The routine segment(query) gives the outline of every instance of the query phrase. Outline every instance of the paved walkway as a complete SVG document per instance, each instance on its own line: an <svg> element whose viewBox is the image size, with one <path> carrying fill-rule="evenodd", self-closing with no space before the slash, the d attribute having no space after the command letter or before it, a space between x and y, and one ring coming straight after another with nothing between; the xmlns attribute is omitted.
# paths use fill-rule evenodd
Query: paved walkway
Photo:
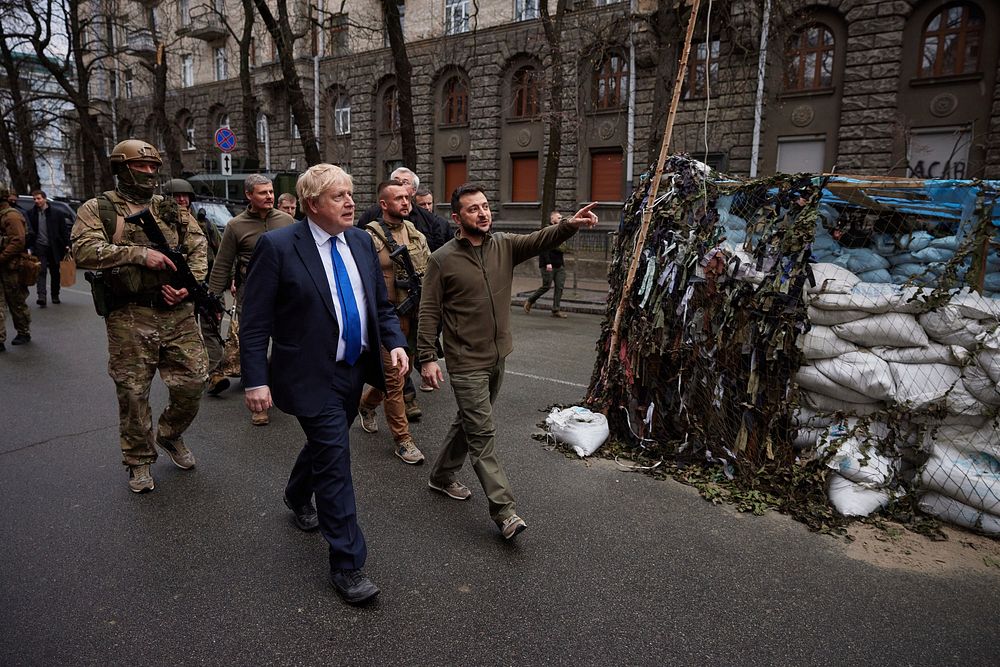
<svg viewBox="0 0 1000 667"><path fill-rule="evenodd" d="M608 288L607 280L578 279L575 288L571 287L572 281L569 275L562 295L561 310L568 312L576 312L603 315L605 311ZM541 278L537 273L533 276L515 274L512 287L512 303L520 307L527 298L541 283ZM536 302L535 308L540 311L551 310L553 292L551 289Z"/></svg>

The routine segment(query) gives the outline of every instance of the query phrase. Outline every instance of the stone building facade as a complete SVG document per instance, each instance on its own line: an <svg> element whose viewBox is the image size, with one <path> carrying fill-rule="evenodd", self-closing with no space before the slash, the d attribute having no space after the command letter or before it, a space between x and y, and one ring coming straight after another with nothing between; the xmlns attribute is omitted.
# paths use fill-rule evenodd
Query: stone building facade
<svg viewBox="0 0 1000 667"><path fill-rule="evenodd" d="M765 175L780 170L902 176L1000 178L1000 44L986 36L1000 24L1000 0L770 2L766 0L716 0L702 4L671 145L736 175ZM465 179L483 183L501 221L532 225L541 219L540 202L548 122L544 85L550 77L549 50L534 0L482 0L476 17L468 0L410 0L405 7L404 29L411 61L418 162L414 167L444 213L451 188ZM639 175L655 160L686 28L673 0L636 0L631 3L575 0L566 15L560 42L563 55L563 136L556 205L567 210L598 198L602 220L613 221ZM401 160L399 133L393 110L394 64L381 31L377 2L346 2L347 13L323 17L321 30L310 28L308 4L288 3L290 12L299 8L298 69L307 101L318 99L318 135L322 158L346 166L353 175L359 206L374 200L374 186ZM214 0L214 14L201 9L202 22L172 30L167 114L182 138L184 170L206 177L220 168L212 137L220 125L243 128L235 39L229 31L200 29L240 4ZM236 166L254 166L270 173L301 171L306 166L289 108L284 81L267 34L257 30L251 76L261 114L256 125L262 146L255 158L235 149ZM128 97L117 88L114 136L139 135L157 142L160 131L148 123L149 90L123 58L117 67L130 69L134 83ZM155 2L164 18L184 11L183 0ZM759 58L765 14L767 26L765 58ZM758 65L763 60L763 87L759 86ZM147 11L150 3L132 2Z"/></svg>

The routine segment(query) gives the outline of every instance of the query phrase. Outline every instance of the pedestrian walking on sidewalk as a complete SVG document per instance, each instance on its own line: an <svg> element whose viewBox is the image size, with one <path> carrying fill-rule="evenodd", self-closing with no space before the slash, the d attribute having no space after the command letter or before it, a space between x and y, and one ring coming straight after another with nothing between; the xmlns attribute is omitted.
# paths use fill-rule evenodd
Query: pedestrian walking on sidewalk
<svg viewBox="0 0 1000 667"><path fill-rule="evenodd" d="M524 303L523 308L529 315L535 303L554 285L554 289L551 316L559 318L567 318L566 314L561 311L560 306L565 280L564 252L561 246L543 251L539 254L538 259L542 280L541 286L532 293ZM549 215L549 225L558 225L561 219L561 214L556 210Z"/></svg>
<svg viewBox="0 0 1000 667"><path fill-rule="evenodd" d="M468 457L487 497L490 514L505 539L511 539L526 528L526 523L515 513L515 503L509 481L495 451L496 426L492 411L503 380L505 358L513 349L510 321L513 266L566 241L582 227L593 228L598 218L591 210L596 202L582 208L575 215L530 234L492 233L492 211L481 187L466 183L455 190L451 198L452 218L459 228L456 236L431 255L423 283L418 330L418 357L423 381L436 389L443 380L436 347L439 324L443 323L444 354L458 412L429 475L429 487L458 501L470 498L472 492L456 478Z"/></svg>

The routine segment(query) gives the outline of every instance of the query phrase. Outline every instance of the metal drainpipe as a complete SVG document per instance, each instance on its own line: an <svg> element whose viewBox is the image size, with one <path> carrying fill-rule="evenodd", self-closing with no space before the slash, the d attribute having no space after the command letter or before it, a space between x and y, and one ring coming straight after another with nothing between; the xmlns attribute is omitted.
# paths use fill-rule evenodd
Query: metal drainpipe
<svg viewBox="0 0 1000 667"><path fill-rule="evenodd" d="M323 19L325 8L325 0L319 0L317 17L319 25L318 28L317 52L314 56L314 133L317 149L320 145L320 83L319 64L320 56L325 50L325 32L323 28Z"/></svg>
<svg viewBox="0 0 1000 667"><path fill-rule="evenodd" d="M761 29L760 48L758 62L758 84L755 105L751 160L749 176L752 178L756 177L758 168L763 100L765 80L766 58L768 41L769 19L771 0L765 0Z"/></svg>
<svg viewBox="0 0 1000 667"><path fill-rule="evenodd" d="M629 187L631 187L634 174L635 102L636 81L635 76L635 51L634 28L631 16L635 13L637 0L630 0L629 6L630 10L629 31L629 57L628 80L629 89L628 94L627 134L626 176Z"/></svg>

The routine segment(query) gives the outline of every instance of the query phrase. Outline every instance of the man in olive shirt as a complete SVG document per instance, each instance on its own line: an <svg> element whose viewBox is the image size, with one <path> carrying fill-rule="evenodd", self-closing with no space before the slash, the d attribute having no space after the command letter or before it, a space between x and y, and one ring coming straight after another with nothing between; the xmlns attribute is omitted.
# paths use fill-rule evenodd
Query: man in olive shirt
<svg viewBox="0 0 1000 667"><path fill-rule="evenodd" d="M436 389L444 379L435 350L439 323L443 322L444 353L459 413L430 472L429 487L456 500L466 500L472 492L455 478L468 456L487 497L491 516L505 539L511 539L527 526L516 513L510 485L495 451L495 424L492 410L504 376L504 359L512 350L510 312L513 266L569 240L581 227L591 228L597 224L597 216L591 212L596 202L582 208L572 217L528 235L491 232L492 215L486 196L478 185L465 184L456 189L451 198L452 216L459 234L431 255L424 278L419 318L417 351L423 382Z"/></svg>
<svg viewBox="0 0 1000 667"><path fill-rule="evenodd" d="M214 262L209 281L209 290L221 295L235 283L236 316L238 320L244 298L243 286L248 266L259 237L264 233L293 224L294 220L290 215L274 208L274 192L272 183L265 175L251 174L245 179L245 195L249 202L247 209L230 220L227 224ZM229 382L222 370L223 358L209 358L210 375L208 394L217 395L229 386ZM264 411L252 414L252 424L261 426L269 424L268 412Z"/></svg>

